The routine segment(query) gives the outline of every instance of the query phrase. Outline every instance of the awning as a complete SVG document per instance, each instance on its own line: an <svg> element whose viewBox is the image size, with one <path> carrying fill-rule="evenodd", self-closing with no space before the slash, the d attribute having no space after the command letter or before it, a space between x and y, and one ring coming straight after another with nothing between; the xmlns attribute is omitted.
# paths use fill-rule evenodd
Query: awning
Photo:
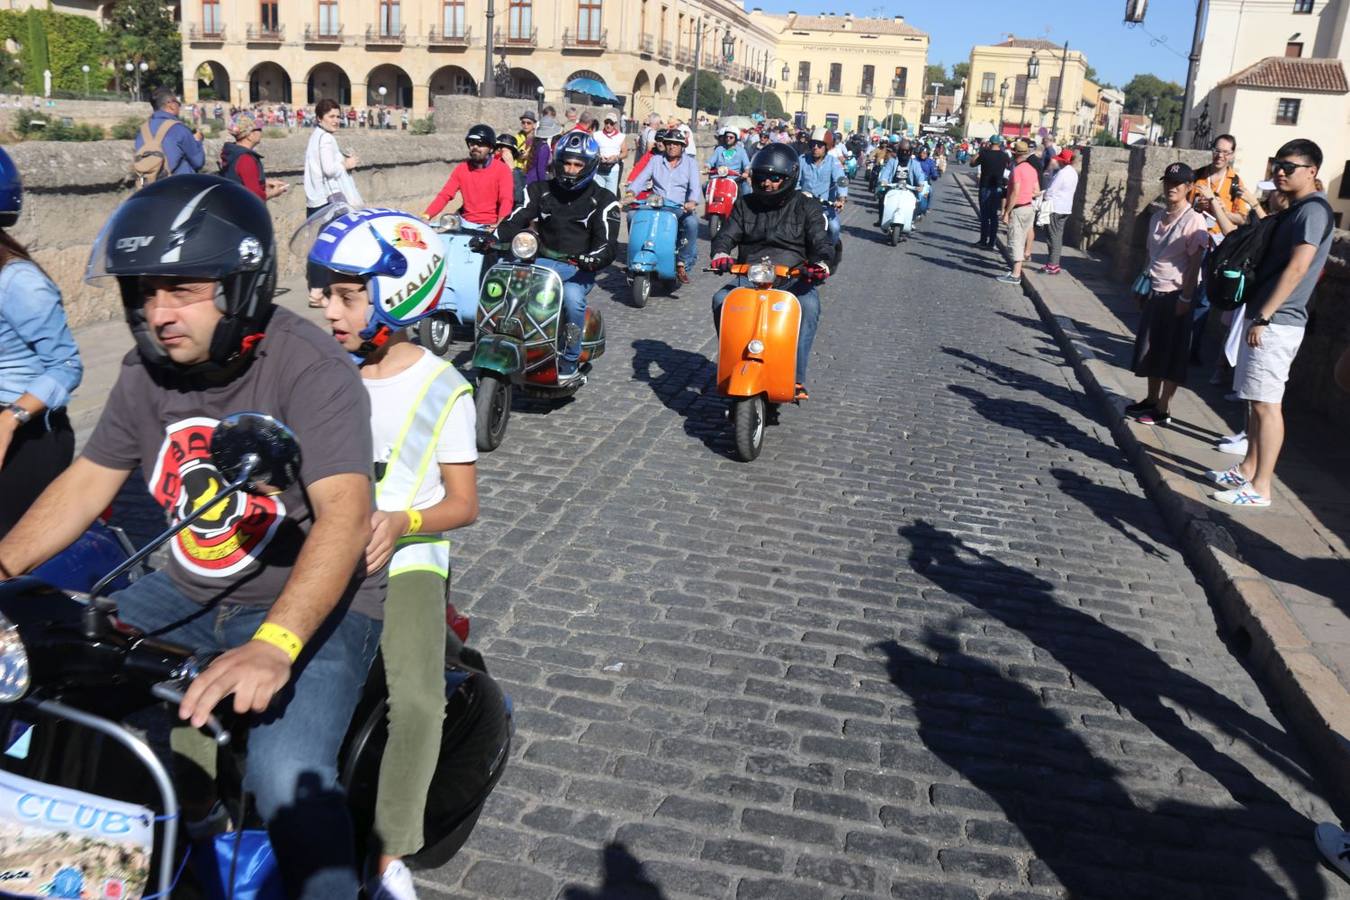
<svg viewBox="0 0 1350 900"><path fill-rule="evenodd" d="M618 102L618 97L600 80L589 78L574 78L563 86L563 91L584 94L597 99L614 102Z"/></svg>

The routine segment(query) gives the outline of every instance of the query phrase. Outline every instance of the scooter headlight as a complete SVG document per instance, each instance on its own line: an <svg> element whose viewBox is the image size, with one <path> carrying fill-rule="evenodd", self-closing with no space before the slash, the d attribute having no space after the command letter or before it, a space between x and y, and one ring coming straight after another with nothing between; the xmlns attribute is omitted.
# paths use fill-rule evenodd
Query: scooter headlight
<svg viewBox="0 0 1350 900"><path fill-rule="evenodd" d="M751 266L748 271L747 277L750 282L755 285L759 285L772 284L775 278L775 273L773 265L769 263L758 263Z"/></svg>
<svg viewBox="0 0 1350 900"><path fill-rule="evenodd" d="M539 244L537 236L531 232L522 231L511 240L511 252L517 259L529 261L537 255Z"/></svg>
<svg viewBox="0 0 1350 900"><path fill-rule="evenodd" d="M444 214L436 221L435 230L442 232L452 232L460 230L462 223L461 216L454 214Z"/></svg>
<svg viewBox="0 0 1350 900"><path fill-rule="evenodd" d="M649 207L655 209L661 209L664 205L664 198L658 195L654 195L649 198L648 203Z"/></svg>
<svg viewBox="0 0 1350 900"><path fill-rule="evenodd" d="M746 349L748 354L755 356L761 355L764 351L764 345L762 341L758 339L752 339L747 345Z"/></svg>
<svg viewBox="0 0 1350 900"><path fill-rule="evenodd" d="M0 703L12 703L22 698L27 692L31 683L28 656L17 627L4 615L0 613Z"/></svg>

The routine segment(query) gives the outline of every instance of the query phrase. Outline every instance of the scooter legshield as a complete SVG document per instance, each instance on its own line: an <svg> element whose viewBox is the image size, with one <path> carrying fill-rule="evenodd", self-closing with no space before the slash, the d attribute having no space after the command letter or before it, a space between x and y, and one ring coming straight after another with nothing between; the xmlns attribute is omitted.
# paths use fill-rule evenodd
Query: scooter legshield
<svg viewBox="0 0 1350 900"><path fill-rule="evenodd" d="M887 226L899 224L906 233L913 230L913 219L917 205L917 201L913 192L906 188L893 188L887 192L883 200L883 211L882 220Z"/></svg>
<svg viewBox="0 0 1350 900"><path fill-rule="evenodd" d="M605 351L605 331L601 311L593 307L588 307L586 313L582 339L580 362L588 362L601 356Z"/></svg>
<svg viewBox="0 0 1350 900"><path fill-rule="evenodd" d="M478 309L483 260L483 256L469 249L469 243L479 232L460 231L441 235L446 257L447 283L438 307L442 311L453 312L460 322L466 325L473 325Z"/></svg>
<svg viewBox="0 0 1350 900"><path fill-rule="evenodd" d="M783 403L794 400L796 356L801 316L800 302L791 292L776 289L762 290L747 287L734 289L725 299L721 313L717 382L719 394L730 397L751 397L764 393L770 402ZM762 353L751 355L747 348L750 340L760 340L764 346Z"/></svg>
<svg viewBox="0 0 1350 900"><path fill-rule="evenodd" d="M639 207L634 213L630 223L627 256L628 269L632 272L641 273L655 272L662 279L671 280L676 277L675 252L679 237L678 216L671 210Z"/></svg>
<svg viewBox="0 0 1350 900"><path fill-rule="evenodd" d="M509 378L520 374L524 370L525 356L523 346L519 340L505 335L495 334L483 334L478 338L473 358L473 368L495 372Z"/></svg>
<svg viewBox="0 0 1350 900"><path fill-rule="evenodd" d="M735 178L718 176L711 179L706 204L706 216L719 215L725 218L729 216L739 193Z"/></svg>

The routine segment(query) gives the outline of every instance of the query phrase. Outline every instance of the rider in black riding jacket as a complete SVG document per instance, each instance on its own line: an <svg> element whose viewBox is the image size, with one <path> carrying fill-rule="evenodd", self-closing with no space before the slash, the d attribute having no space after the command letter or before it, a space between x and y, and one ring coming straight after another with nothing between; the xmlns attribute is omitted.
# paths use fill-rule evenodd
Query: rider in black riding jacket
<svg viewBox="0 0 1350 900"><path fill-rule="evenodd" d="M775 265L801 268L801 274L785 287L799 298L802 313L797 352L796 375L797 399L806 399L805 378L810 351L820 312L817 285L829 277L833 249L820 201L797 190L800 167L799 156L786 144L772 144L756 153L750 166L753 192L739 196L725 225L713 240L711 266L715 271L728 272L733 262L754 263L767 256ZM743 277L716 292L712 305L715 327L720 328L721 305L734 287L749 284ZM735 261L731 255L733 246L739 250Z"/></svg>

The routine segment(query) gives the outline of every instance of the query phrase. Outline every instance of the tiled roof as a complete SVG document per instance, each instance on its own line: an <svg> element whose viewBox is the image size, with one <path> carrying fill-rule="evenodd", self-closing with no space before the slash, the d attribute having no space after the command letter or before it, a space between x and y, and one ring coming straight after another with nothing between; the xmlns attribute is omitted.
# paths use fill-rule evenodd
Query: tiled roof
<svg viewBox="0 0 1350 900"><path fill-rule="evenodd" d="M1013 37L992 46L1011 48L1041 50L1060 50L1061 46L1043 39L1023 39Z"/></svg>
<svg viewBox="0 0 1350 900"><path fill-rule="evenodd" d="M847 16L813 16L797 15L787 17L787 29L792 30L831 31L845 31L861 33L918 36L922 37L928 35L905 22L889 18L871 18Z"/></svg>
<svg viewBox="0 0 1350 900"><path fill-rule="evenodd" d="M1219 82L1219 86L1235 85L1246 87L1274 88L1294 91L1347 93L1350 89L1341 59L1267 57Z"/></svg>

